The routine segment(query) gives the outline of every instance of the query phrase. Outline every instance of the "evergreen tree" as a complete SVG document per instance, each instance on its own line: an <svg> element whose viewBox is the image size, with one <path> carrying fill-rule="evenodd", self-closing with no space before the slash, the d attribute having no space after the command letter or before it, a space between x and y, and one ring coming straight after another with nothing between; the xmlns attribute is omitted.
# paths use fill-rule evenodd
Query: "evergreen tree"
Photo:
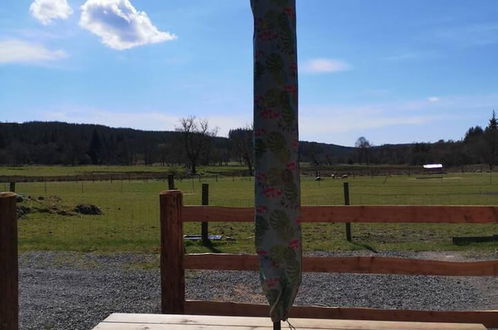
<svg viewBox="0 0 498 330"><path fill-rule="evenodd" d="M101 141L100 137L97 131L97 129L94 129L92 135L91 141L89 147L88 154L91 159L92 164L97 165L102 163L101 155L102 153L103 145Z"/></svg>
<svg viewBox="0 0 498 330"><path fill-rule="evenodd" d="M495 115L495 111L493 110L492 118L489 121L488 125L485 130L484 135L487 145L487 157L486 157L490 170L492 171L497 162L498 150L498 122Z"/></svg>

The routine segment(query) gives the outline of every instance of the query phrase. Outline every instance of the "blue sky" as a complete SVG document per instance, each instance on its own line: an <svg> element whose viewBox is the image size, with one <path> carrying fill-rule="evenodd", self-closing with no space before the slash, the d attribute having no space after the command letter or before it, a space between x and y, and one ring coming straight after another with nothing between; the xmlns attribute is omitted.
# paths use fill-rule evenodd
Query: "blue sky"
<svg viewBox="0 0 498 330"><path fill-rule="evenodd" d="M2 0L0 11L0 121L54 120L103 124L108 126L173 131L181 117L192 115L208 119L211 126L219 127L219 135L226 135L230 128L245 126L252 121L252 18L248 0ZM493 109L498 110L498 4L496 0L297 0L300 85L300 139L354 146L357 137L364 136L375 145L462 138L468 127L476 125L485 126Z"/></svg>

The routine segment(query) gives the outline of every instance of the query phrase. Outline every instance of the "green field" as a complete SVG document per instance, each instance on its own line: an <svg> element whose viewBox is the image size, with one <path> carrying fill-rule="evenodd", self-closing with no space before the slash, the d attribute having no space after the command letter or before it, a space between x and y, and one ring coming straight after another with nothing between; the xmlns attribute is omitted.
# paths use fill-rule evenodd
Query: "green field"
<svg viewBox="0 0 498 330"><path fill-rule="evenodd" d="M0 167L0 177L18 176L25 177L43 177L66 176L77 176L75 175L87 176L111 174L124 173L122 174L135 173L176 173L182 176L186 175L187 170L183 167L177 166L162 166L158 165L150 166L141 165L131 166L107 166L88 165L84 166L26 166L4 167ZM244 171L246 168L237 164L232 164L228 166L216 166L202 167L198 173L202 175L207 175L211 173L218 173L220 174L233 172Z"/></svg>
<svg viewBox="0 0 498 330"><path fill-rule="evenodd" d="M166 182L157 180L141 181L102 181L17 183L16 192L32 198L20 204L32 210L19 220L19 242L21 251L34 250L65 250L107 252L120 251L153 252L159 249L159 212L158 193L166 188ZM486 236L498 233L498 224L455 225L451 224L353 224L353 244L345 241L344 224L304 224L303 229L305 251L370 249L377 250L494 250L498 248L498 243L476 243L465 246L452 245L451 236ZM349 178L352 204L435 205L496 205L498 201L498 178L491 178L489 173L480 174L449 174L440 179L418 179L414 176L364 177ZM184 193L185 204L201 204L201 183L208 183L210 187L210 204L222 206L253 206L253 182L251 177L221 177L217 178L187 179L175 183ZM253 248L252 224L222 223L211 223L210 234L222 234L235 239L216 242L209 249L195 242L187 242L187 251L251 252ZM302 205L340 205L344 203L342 186L344 181L328 179L316 183L311 177L302 177ZM95 204L103 210L103 215L69 215L76 205L81 203ZM48 172L60 175L73 173L66 167L44 168L36 167L37 174ZM183 231L187 234L199 234L201 224L186 224ZM100 167L98 171L137 171L141 169L126 167ZM8 190L8 183L0 184L0 190ZM25 174L34 172L29 168L24 168Z"/></svg>

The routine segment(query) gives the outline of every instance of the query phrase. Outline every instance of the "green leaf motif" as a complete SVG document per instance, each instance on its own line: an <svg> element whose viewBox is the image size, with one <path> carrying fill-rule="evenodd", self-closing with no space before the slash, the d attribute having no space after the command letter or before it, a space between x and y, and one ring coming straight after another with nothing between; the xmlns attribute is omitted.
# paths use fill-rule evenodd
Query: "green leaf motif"
<svg viewBox="0 0 498 330"><path fill-rule="evenodd" d="M266 151L266 146L263 140L261 139L255 139L255 156L257 160L261 158L262 156Z"/></svg>
<svg viewBox="0 0 498 330"><path fill-rule="evenodd" d="M278 13L275 11L271 10L267 12L264 17L264 25L266 29L269 29L274 30L276 27L278 23L279 17Z"/></svg>
<svg viewBox="0 0 498 330"><path fill-rule="evenodd" d="M280 104L280 91L277 89L273 88L268 90L265 94L264 99L264 103L265 107L272 108L278 107Z"/></svg>
<svg viewBox="0 0 498 330"><path fill-rule="evenodd" d="M280 6L284 6L288 4L288 0L273 0L274 3Z"/></svg>
<svg viewBox="0 0 498 330"><path fill-rule="evenodd" d="M283 185L282 175L282 171L278 168L270 168L267 173L268 180L268 184L271 186L279 186Z"/></svg>
<svg viewBox="0 0 498 330"><path fill-rule="evenodd" d="M265 73L265 69L264 65L260 62L255 62L254 67L254 73L255 79L259 80L263 75Z"/></svg>
<svg viewBox="0 0 498 330"><path fill-rule="evenodd" d="M285 128L290 129L294 127L296 116L295 112L291 103L291 99L289 93L283 91L281 95L282 118L284 125Z"/></svg>
<svg viewBox="0 0 498 330"><path fill-rule="evenodd" d="M255 245L259 245L263 242L264 236L270 227L268 222L267 219L261 216L256 216L255 225Z"/></svg>
<svg viewBox="0 0 498 330"><path fill-rule="evenodd" d="M299 284L301 277L301 265L297 260L296 258L291 258L287 260L285 267L285 271L288 281L292 284L290 285L295 285Z"/></svg>
<svg viewBox="0 0 498 330"><path fill-rule="evenodd" d="M295 235L295 231L291 224L290 220L285 212L281 210L275 209L270 215L270 224L272 228L282 239L287 240L292 239Z"/></svg>
<svg viewBox="0 0 498 330"><path fill-rule="evenodd" d="M266 60L266 68L272 73L274 80L282 84L285 79L284 74L284 62L281 56L275 53L271 53Z"/></svg>
<svg viewBox="0 0 498 330"><path fill-rule="evenodd" d="M296 185L292 182L289 182L284 185L284 196L290 205L295 206L298 204L298 189Z"/></svg>
<svg viewBox="0 0 498 330"><path fill-rule="evenodd" d="M281 30L280 37L281 46L280 47L282 51L288 54L294 54L295 50L294 46L295 44L294 40L293 39L293 34L291 29L290 22L288 17L285 13L281 13L278 18L278 24Z"/></svg>
<svg viewBox="0 0 498 330"><path fill-rule="evenodd" d="M269 150L274 153L277 158L282 162L286 162L288 161L290 156L289 154L289 150L287 150L287 143L285 138L281 133L277 132L272 132L268 135L267 142L266 140L267 144Z"/></svg>
<svg viewBox="0 0 498 330"><path fill-rule="evenodd" d="M290 260L296 259L296 251L291 248L287 246L283 245L275 245L277 246L273 246L270 250L270 254L271 258L282 264L286 264L290 262L292 261Z"/></svg>

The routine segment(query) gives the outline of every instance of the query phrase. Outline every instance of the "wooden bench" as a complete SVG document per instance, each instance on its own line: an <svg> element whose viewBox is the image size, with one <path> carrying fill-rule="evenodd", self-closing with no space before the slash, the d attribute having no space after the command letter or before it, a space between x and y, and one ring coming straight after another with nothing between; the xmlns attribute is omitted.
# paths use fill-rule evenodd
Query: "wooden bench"
<svg viewBox="0 0 498 330"><path fill-rule="evenodd" d="M217 330L226 329L249 330L269 330L273 329L273 324L269 318L257 317L238 317L216 316L182 315L133 314L129 314L113 313L93 329L96 330L120 330L143 329L158 330L162 329L175 330ZM292 319L291 324L300 330L308 329L333 330L350 330L354 329L369 330L460 330L485 330L484 326L479 324L437 323L413 322L371 321L333 320L313 319Z"/></svg>
<svg viewBox="0 0 498 330"><path fill-rule="evenodd" d="M185 314L265 317L269 315L268 306L264 305L225 302L185 300L185 269L235 270L248 271L256 271L258 267L257 255L211 254L184 254L183 229L183 222L254 222L254 208L231 208L207 206L183 206L181 191L172 190L160 193L161 227L161 269L162 313ZM374 223L498 223L498 207L492 206L302 206L302 222L323 222L336 223L351 222ZM459 276L498 276L498 260L467 262L453 262L430 260L378 257L303 257L303 272L386 274ZM398 310L363 308L335 307L294 306L289 313L292 318L344 319L357 320L444 322L473 323L481 323L488 327L498 327L498 310L440 311Z"/></svg>

